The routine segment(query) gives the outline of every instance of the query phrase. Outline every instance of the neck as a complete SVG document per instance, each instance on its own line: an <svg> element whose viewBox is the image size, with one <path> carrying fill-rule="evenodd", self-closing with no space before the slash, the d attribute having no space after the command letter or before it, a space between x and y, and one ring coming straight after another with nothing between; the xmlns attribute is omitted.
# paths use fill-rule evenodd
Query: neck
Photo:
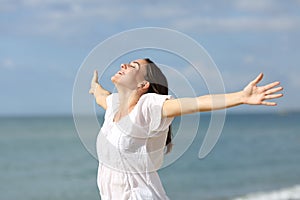
<svg viewBox="0 0 300 200"><path fill-rule="evenodd" d="M121 115L125 115L129 113L134 107L137 103L142 94L141 94L136 90L132 90L125 88L119 88L117 87L119 99L119 111L118 111Z"/></svg>

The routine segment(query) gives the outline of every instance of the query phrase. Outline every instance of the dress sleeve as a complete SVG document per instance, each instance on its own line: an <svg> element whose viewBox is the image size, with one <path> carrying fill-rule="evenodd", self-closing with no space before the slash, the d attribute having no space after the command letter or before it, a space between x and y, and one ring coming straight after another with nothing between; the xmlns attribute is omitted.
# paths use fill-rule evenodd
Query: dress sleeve
<svg viewBox="0 0 300 200"><path fill-rule="evenodd" d="M153 93L143 94L144 102L142 108L142 112L145 120L148 125L149 125L149 129L151 132L154 131L163 131L169 128L169 127L171 123L174 118L172 118L162 117L162 109L163 103L168 99L172 99L171 95L161 95Z"/></svg>
<svg viewBox="0 0 300 200"><path fill-rule="evenodd" d="M111 108L113 104L113 99L115 99L116 94L114 93L112 93L106 97L106 103L108 108Z"/></svg>
<svg viewBox="0 0 300 200"><path fill-rule="evenodd" d="M109 118L109 116L110 118L118 107L119 104L118 99L118 95L117 93L113 93L111 94L110 95L106 97L106 100L107 108L105 112L105 119Z"/></svg>

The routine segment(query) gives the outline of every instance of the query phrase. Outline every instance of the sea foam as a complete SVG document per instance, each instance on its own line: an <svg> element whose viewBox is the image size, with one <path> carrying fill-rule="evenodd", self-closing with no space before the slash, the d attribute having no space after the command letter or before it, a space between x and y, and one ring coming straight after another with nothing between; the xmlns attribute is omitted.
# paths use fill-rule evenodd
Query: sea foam
<svg viewBox="0 0 300 200"><path fill-rule="evenodd" d="M294 186L289 188L285 188L277 190L266 192L262 192L252 193L244 196L238 197L232 200L300 200L300 185L296 185Z"/></svg>

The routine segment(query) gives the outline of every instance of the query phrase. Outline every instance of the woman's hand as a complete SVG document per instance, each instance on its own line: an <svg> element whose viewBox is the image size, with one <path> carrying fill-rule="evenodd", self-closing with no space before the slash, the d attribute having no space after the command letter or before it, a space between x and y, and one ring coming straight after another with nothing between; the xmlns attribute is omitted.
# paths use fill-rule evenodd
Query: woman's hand
<svg viewBox="0 0 300 200"><path fill-rule="evenodd" d="M91 83L91 87L90 88L89 93L94 95L96 90L100 85L98 81L98 73L95 69Z"/></svg>
<svg viewBox="0 0 300 200"><path fill-rule="evenodd" d="M98 80L98 73L95 69L91 83L91 86L89 92L90 94L94 95L95 99L97 104L106 110L107 106L106 101L106 99L111 93L103 88L102 87L99 83Z"/></svg>
<svg viewBox="0 0 300 200"><path fill-rule="evenodd" d="M273 106L278 105L274 102L269 102L264 100L268 100L282 97L284 95L282 94L274 94L276 93L284 89L282 88L284 87L276 87L281 83L279 82L275 82L262 86L257 86L258 83L262 80L263 76L263 74L262 73L257 76L257 78L252 81L244 88L243 93L243 103L253 105L260 105Z"/></svg>

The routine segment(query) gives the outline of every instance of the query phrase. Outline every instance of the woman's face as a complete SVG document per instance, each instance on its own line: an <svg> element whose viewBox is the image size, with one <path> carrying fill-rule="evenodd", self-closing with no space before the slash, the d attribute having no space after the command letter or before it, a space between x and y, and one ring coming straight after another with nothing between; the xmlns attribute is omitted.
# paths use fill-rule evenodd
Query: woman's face
<svg viewBox="0 0 300 200"><path fill-rule="evenodd" d="M121 85L131 89L136 89L141 82L145 81L146 70L146 66L148 63L143 59L139 59L137 60L131 61L130 63L126 64L121 64L120 69L115 75L111 77L112 82L117 85Z"/></svg>

